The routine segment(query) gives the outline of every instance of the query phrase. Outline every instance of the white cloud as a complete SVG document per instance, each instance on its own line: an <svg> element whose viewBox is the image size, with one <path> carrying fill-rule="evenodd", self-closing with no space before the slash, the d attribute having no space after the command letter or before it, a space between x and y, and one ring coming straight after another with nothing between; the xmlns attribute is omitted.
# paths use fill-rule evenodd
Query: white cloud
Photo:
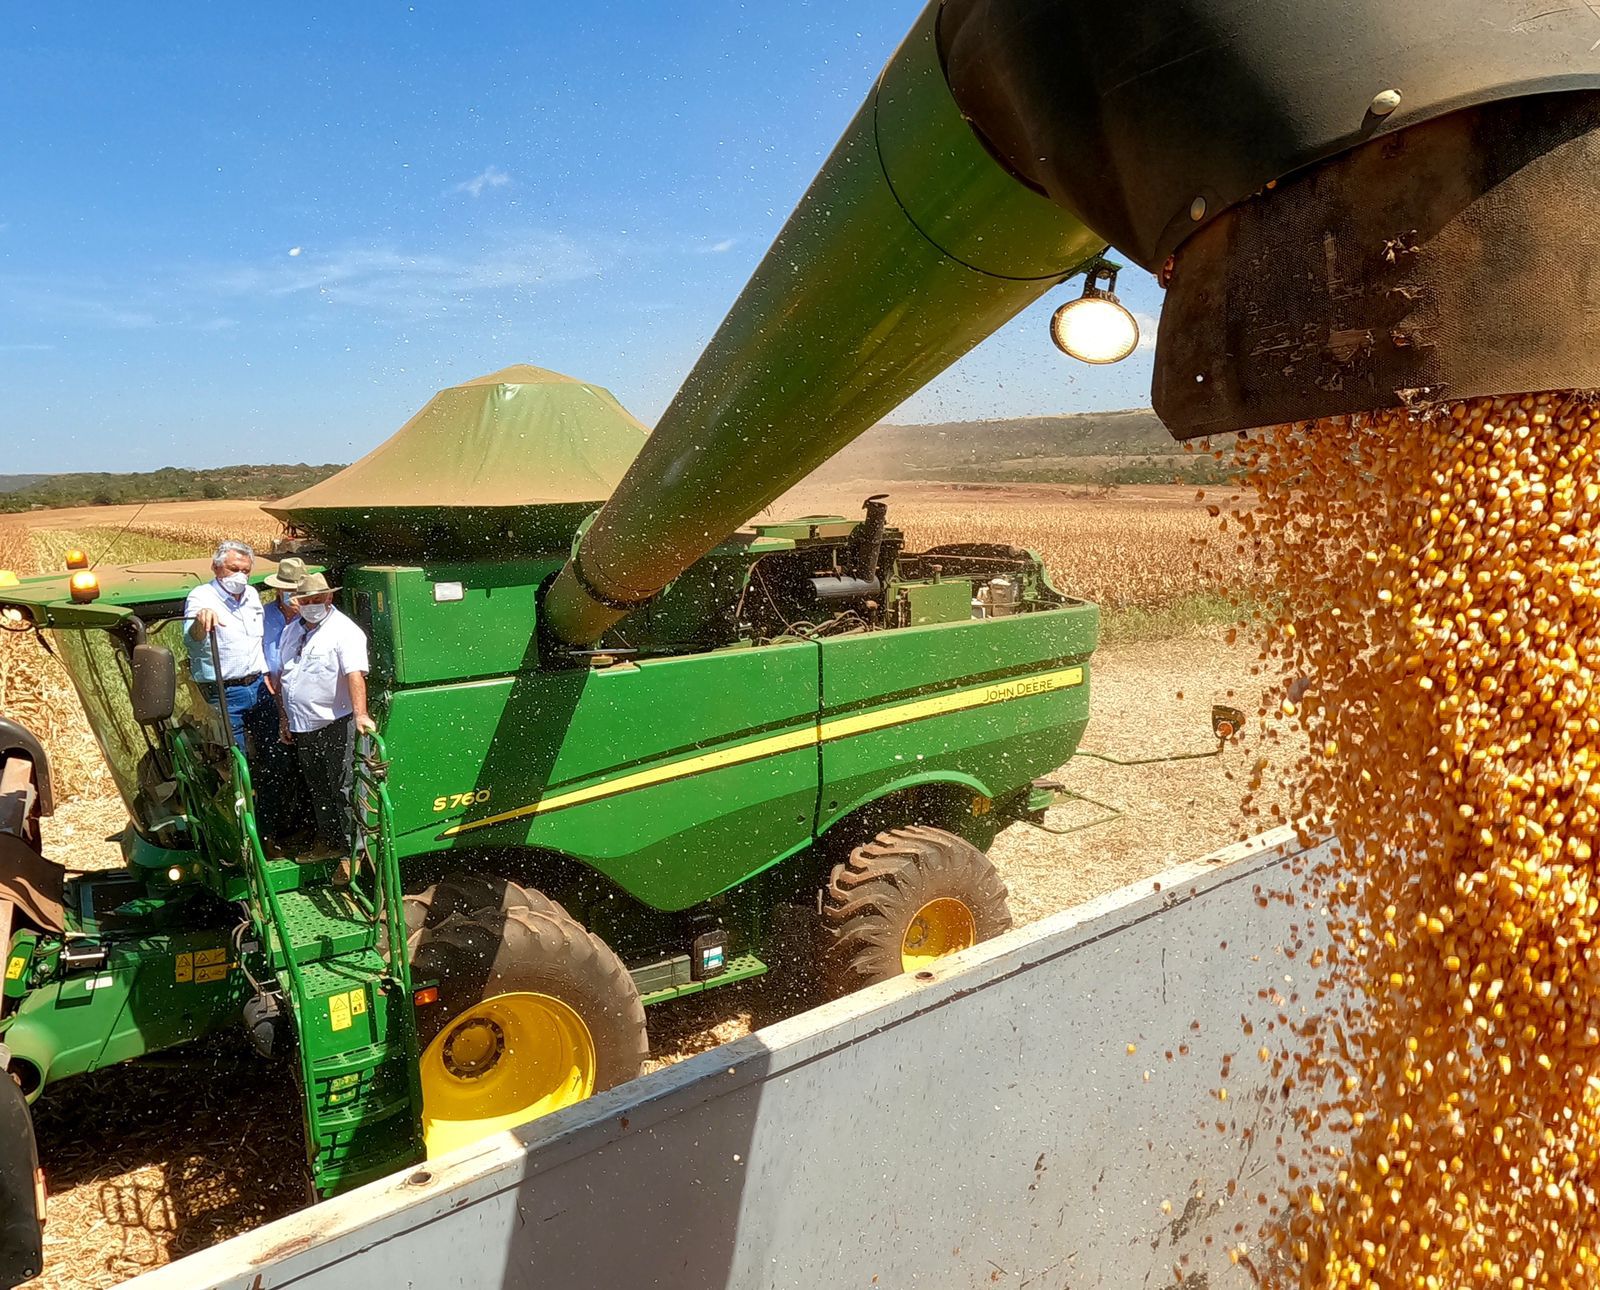
<svg viewBox="0 0 1600 1290"><path fill-rule="evenodd" d="M486 189L503 187L511 182L508 173L491 165L475 176L454 186L450 191L456 193L466 193L475 199L480 198Z"/></svg>
<svg viewBox="0 0 1600 1290"><path fill-rule="evenodd" d="M1138 351L1152 351L1156 348L1157 334L1159 323L1158 317L1141 311L1132 311L1139 328L1140 337L1138 347Z"/></svg>
<svg viewBox="0 0 1600 1290"><path fill-rule="evenodd" d="M14 278L0 278L0 304L20 314L62 325L82 325L120 330L137 330L157 326L157 315L135 299L133 292L117 288L114 284L98 279L78 280L21 276Z"/></svg>
<svg viewBox="0 0 1600 1290"><path fill-rule="evenodd" d="M445 248L409 248L389 243L354 243L329 249L301 247L298 256L277 252L244 264L146 266L124 277L11 275L0 272L0 317L28 320L41 326L120 330L168 327L216 333L256 322L271 305L320 316L335 307L357 311L376 321L409 322L455 315L485 307L485 301L515 300L568 283L594 278L649 249L628 238L523 228L498 232Z"/></svg>
<svg viewBox="0 0 1600 1290"><path fill-rule="evenodd" d="M528 290L598 276L617 249L599 241L583 241L562 233L526 231L502 234L482 245L447 251L409 251L393 245L354 245L286 260L281 259L213 272L195 284L202 290L227 297L299 298L325 305L346 306L392 316L436 316L470 304L477 295Z"/></svg>
<svg viewBox="0 0 1600 1290"><path fill-rule="evenodd" d="M291 257L298 257L302 254L303 248L299 246L294 246L288 250L287 254Z"/></svg>
<svg viewBox="0 0 1600 1290"><path fill-rule="evenodd" d="M698 254L722 254L731 250L738 243L736 238L727 238L714 243L700 246L695 249Z"/></svg>
<svg viewBox="0 0 1600 1290"><path fill-rule="evenodd" d="M35 352L43 352L55 350L56 345L47 343L0 343L0 353ZM0 231L3 231L3 226L0 226Z"/></svg>

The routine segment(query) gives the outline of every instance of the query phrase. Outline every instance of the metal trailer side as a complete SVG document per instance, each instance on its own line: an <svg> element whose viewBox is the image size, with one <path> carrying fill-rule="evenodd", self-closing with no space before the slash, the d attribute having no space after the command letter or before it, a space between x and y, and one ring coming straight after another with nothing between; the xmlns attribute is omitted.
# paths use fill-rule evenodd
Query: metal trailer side
<svg viewBox="0 0 1600 1290"><path fill-rule="evenodd" d="M1318 990L1307 960L1318 935L1315 913L1291 898L1296 870L1320 857L1280 830L973 948L932 972L887 983L780 1023L536 1122L322 1204L126 1283L129 1290L410 1287L669 1287L675 1290L838 1287L1243 1287L1251 1282L1229 1250L1252 1247L1264 1210L1302 1154L1289 1119L1290 1096L1256 1050L1288 1039L1278 1015L1304 1016Z"/></svg>

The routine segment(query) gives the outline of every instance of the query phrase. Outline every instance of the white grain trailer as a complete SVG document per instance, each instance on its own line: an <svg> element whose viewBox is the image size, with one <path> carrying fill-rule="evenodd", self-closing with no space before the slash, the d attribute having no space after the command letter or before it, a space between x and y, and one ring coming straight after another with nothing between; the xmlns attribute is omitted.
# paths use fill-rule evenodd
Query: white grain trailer
<svg viewBox="0 0 1600 1290"><path fill-rule="evenodd" d="M556 1287L816 1290L833 1287L1233 1287L1251 1283L1229 1251L1254 1244L1262 1194L1275 1195L1297 1154L1284 1091L1255 1054L1281 1012L1302 1015L1316 993L1308 958L1317 933L1315 911L1266 896L1294 888L1293 871L1312 858L1285 830L1184 866L967 951L932 972L886 984L783 1022L529 1125L286 1218L126 1283L128 1290Z"/></svg>

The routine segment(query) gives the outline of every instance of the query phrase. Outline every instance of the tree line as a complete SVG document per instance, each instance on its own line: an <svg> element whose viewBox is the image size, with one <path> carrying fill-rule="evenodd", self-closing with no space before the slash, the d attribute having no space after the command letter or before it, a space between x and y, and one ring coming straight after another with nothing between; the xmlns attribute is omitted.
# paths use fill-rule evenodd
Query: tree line
<svg viewBox="0 0 1600 1290"><path fill-rule="evenodd" d="M17 512L40 508L106 505L160 501L240 498L274 500L290 495L329 477L344 467L340 464L313 465L300 463L280 465L240 465L196 470L174 467L135 473L84 472L49 475L9 491L0 492L0 512Z"/></svg>

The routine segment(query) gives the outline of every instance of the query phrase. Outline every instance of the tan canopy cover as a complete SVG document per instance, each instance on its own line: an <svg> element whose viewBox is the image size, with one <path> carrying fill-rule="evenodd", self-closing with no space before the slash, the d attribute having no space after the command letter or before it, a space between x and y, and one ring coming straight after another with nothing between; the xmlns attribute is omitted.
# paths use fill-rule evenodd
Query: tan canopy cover
<svg viewBox="0 0 1600 1290"><path fill-rule="evenodd" d="M271 514L312 532L333 547L366 553L461 554L512 533L519 542L565 545L577 523L609 496L649 433L606 389L531 365L516 365L441 391L390 438L335 476L265 508Z"/></svg>

